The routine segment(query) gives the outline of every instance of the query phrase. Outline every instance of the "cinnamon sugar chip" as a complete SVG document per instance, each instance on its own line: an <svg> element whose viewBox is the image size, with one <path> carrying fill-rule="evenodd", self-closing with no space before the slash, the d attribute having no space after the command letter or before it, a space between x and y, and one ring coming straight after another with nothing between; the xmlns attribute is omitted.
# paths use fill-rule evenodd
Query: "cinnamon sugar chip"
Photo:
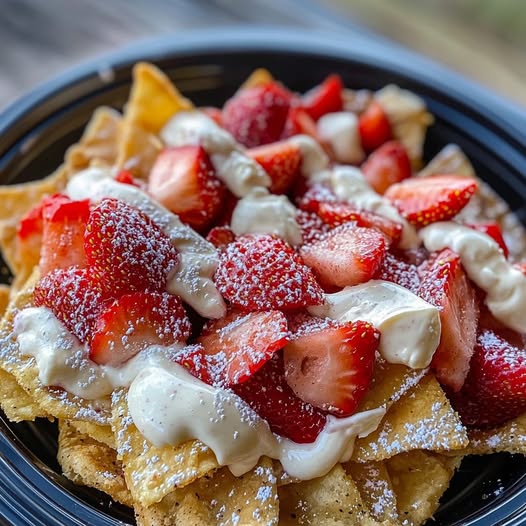
<svg viewBox="0 0 526 526"><path fill-rule="evenodd" d="M4 314L8 305L10 296L10 289L11 288L6 285L0 285L0 316L1 318Z"/></svg>
<svg viewBox="0 0 526 526"><path fill-rule="evenodd" d="M112 427L114 434L119 458L122 462L127 483L135 502L139 505L146 507L159 502L177 488L183 487L206 475L210 474L219 467L213 453L208 447L197 441L189 441L175 447L171 446L156 447L143 437L133 423L128 411L127 398L127 391L122 389L114 392L112 400Z"/></svg>
<svg viewBox="0 0 526 526"><path fill-rule="evenodd" d="M77 421L73 420L68 422L69 426L75 429L79 434L86 435L92 439L104 444L112 449L116 449L115 438L112 429L110 425L102 425L87 421Z"/></svg>
<svg viewBox="0 0 526 526"><path fill-rule="evenodd" d="M227 468L221 468L213 474L205 476L185 487L174 491L165 497L160 503L147 507L136 505L135 509L138 526L170 526L176 524L191 526L274 526L278 524L279 514L276 480L270 459L263 458L253 470L240 477L234 477Z"/></svg>
<svg viewBox="0 0 526 526"><path fill-rule="evenodd" d="M452 408L442 389L433 375L430 374L423 378L415 389L406 394L389 409L378 429L367 437L357 439L352 460L359 462L377 461L386 459L401 453L419 449L434 451L456 450L465 447L468 443L467 433L457 414Z"/></svg>
<svg viewBox="0 0 526 526"><path fill-rule="evenodd" d="M246 89L256 87L267 84L273 81L273 77L269 71L264 68L255 69L240 87L239 89Z"/></svg>

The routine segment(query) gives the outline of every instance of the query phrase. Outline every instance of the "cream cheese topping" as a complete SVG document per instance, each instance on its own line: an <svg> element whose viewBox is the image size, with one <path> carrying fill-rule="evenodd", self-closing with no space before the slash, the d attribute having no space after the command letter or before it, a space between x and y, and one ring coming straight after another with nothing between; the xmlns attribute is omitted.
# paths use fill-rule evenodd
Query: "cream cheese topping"
<svg viewBox="0 0 526 526"><path fill-rule="evenodd" d="M412 368L423 368L429 365L440 340L441 328L439 310L403 287L383 280L372 280L362 284L345 288L340 292L325 295L326 302L323 306L309 307L309 312L315 316L326 317L345 322L351 322L362 320L372 323L381 333L379 351L388 362L404 364Z"/></svg>
<svg viewBox="0 0 526 526"><path fill-rule="evenodd" d="M101 168L89 168L75 175L69 182L65 192L73 199L90 199L96 202L106 197L118 199L138 208L151 218L168 236L178 251L180 260L178 268L169 278L167 288L168 292L178 295L201 315L208 318L220 318L226 314L226 306L212 279L218 264L218 253L214 246L203 238L192 229L181 222L178 217L138 188L132 185L119 183L112 178L109 170Z"/></svg>
<svg viewBox="0 0 526 526"><path fill-rule="evenodd" d="M285 195L275 195L270 193L264 188L255 188L238 202L232 214L231 227L234 233L238 235L249 233L275 234L294 246L302 243L302 236L300 228L296 220L296 209Z"/></svg>
<svg viewBox="0 0 526 526"><path fill-rule="evenodd" d="M336 112L323 115L317 122L317 129L319 137L324 141L330 145L334 154L336 161L341 163L358 164L364 160L365 154L362 148L358 125L358 118L353 112Z"/></svg>
<svg viewBox="0 0 526 526"><path fill-rule="evenodd" d="M490 236L466 226L451 222L439 222L430 225L420 230L420 234L426 248L431 251L437 251L448 247L459 255L463 266L469 278L487 293L486 302L489 309L496 318L508 327L522 333L526 333L526 276L507 261L499 246Z"/></svg>
<svg viewBox="0 0 526 526"><path fill-rule="evenodd" d="M296 135L288 139L288 141L298 146L302 156L301 171L303 176L307 178L311 183L318 182L323 182L327 177L330 164L329 158L320 145L313 138L306 135Z"/></svg>

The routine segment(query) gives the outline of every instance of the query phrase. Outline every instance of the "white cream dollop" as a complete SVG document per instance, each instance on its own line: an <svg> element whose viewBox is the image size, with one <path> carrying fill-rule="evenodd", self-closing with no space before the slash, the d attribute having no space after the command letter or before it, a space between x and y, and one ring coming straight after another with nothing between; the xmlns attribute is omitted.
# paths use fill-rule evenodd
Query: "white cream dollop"
<svg viewBox="0 0 526 526"><path fill-rule="evenodd" d="M138 188L132 185L119 183L112 178L109 170L101 168L89 168L75 175L67 184L66 193L73 199L90 199L95 202L107 197L119 199L139 209L147 215L165 232L179 252L179 268L170 276L167 287L168 292L178 295L201 315L207 318L220 318L226 314L226 306L212 279L218 264L218 253L214 246L203 238L192 229L181 222L178 217Z"/></svg>
<svg viewBox="0 0 526 526"><path fill-rule="evenodd" d="M296 135L288 139L289 142L298 146L302 156L301 171L303 176L311 183L318 182L322 182L326 179L330 163L329 158L320 145L312 137L305 135Z"/></svg>
<svg viewBox="0 0 526 526"><path fill-rule="evenodd" d="M383 280L372 280L362 284L345 288L340 292L325 295L326 302L323 306L309 307L309 312L315 316L326 317L345 322L361 320L371 322L381 333L379 351L388 362L404 364L412 368L423 368L429 365L440 340L441 328L439 310L403 287Z"/></svg>
<svg viewBox="0 0 526 526"><path fill-rule="evenodd" d="M250 233L275 234L294 246L302 244L302 236L300 228L296 220L296 209L285 195L275 195L268 192L264 187L255 188L238 202L232 214L231 227L234 233L238 235Z"/></svg>
<svg viewBox="0 0 526 526"><path fill-rule="evenodd" d="M330 145L335 157L336 161L341 163L358 164L364 160L365 154L362 148L358 125L358 118L354 113L346 111L347 112L336 112L323 115L317 122L317 131L320 139L324 141Z"/></svg>
<svg viewBox="0 0 526 526"><path fill-rule="evenodd" d="M499 246L490 236L466 226L451 222L437 222L420 230L420 234L426 248L431 251L437 251L448 247L459 255L463 266L469 278L487 293L486 302L489 309L496 318L508 327L522 333L526 333L526 276L507 261Z"/></svg>

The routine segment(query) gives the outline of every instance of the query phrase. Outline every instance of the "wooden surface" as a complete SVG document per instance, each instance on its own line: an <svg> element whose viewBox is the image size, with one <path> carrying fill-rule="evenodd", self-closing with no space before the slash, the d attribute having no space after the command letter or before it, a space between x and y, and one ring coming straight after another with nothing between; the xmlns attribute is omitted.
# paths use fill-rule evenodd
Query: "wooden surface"
<svg viewBox="0 0 526 526"><path fill-rule="evenodd" d="M469 18L463 20L449 2L410 0L329 0L325 2L314 0L0 0L0 108L37 84L82 61L148 37L195 28L220 27L247 23L287 25L346 31L362 31L368 27L434 58L475 79L512 99L526 105L526 63L521 31L514 40L492 33L485 27L471 26Z"/></svg>

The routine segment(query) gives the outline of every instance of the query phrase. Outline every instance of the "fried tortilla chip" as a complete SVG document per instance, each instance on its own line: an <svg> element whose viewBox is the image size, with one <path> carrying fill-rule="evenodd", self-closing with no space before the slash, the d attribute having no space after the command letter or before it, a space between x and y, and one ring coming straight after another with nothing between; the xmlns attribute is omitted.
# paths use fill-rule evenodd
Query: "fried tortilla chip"
<svg viewBox="0 0 526 526"><path fill-rule="evenodd" d="M264 68L255 69L240 87L239 89L246 89L255 87L267 84L273 81L274 79L270 72Z"/></svg>
<svg viewBox="0 0 526 526"><path fill-rule="evenodd" d="M87 421L69 421L68 424L81 434L86 435L95 440L115 450L116 449L115 438L110 425L101 425Z"/></svg>
<svg viewBox="0 0 526 526"><path fill-rule="evenodd" d="M6 285L0 284L0 316L1 318L4 314L8 305L10 296L10 287Z"/></svg>

